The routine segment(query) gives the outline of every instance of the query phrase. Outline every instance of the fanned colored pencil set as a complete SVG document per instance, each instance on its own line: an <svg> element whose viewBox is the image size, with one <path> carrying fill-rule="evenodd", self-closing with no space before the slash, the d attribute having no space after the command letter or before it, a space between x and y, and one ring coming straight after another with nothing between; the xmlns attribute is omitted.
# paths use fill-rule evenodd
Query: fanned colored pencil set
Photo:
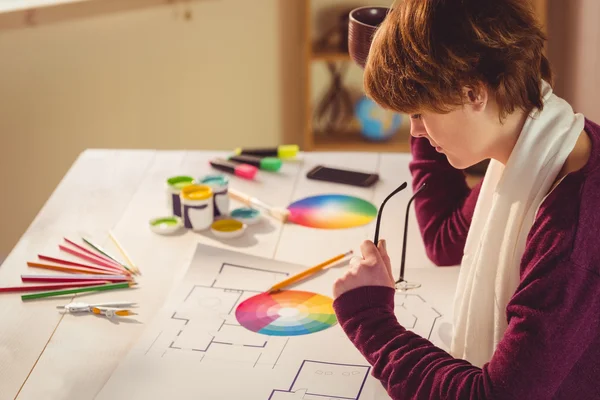
<svg viewBox="0 0 600 400"><path fill-rule="evenodd" d="M31 300L35 299L88 292L130 288L136 285L134 275L141 275L140 271L135 265L111 233L110 237L123 258L123 261L112 255L104 249L86 238L82 238L82 243L78 244L68 238L64 238L64 244L59 244L59 250L73 257L78 261L38 254L39 262L27 262L29 267L63 272L65 274L33 275L21 275L21 280L27 285L11 287L0 287L0 293L19 292L35 292L21 296L22 300Z"/></svg>

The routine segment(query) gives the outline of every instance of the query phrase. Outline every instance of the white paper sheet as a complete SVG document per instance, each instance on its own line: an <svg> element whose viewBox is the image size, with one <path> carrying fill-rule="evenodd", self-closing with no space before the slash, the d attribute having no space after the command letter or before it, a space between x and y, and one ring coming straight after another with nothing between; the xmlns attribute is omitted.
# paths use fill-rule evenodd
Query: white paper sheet
<svg viewBox="0 0 600 400"><path fill-rule="evenodd" d="M98 396L98 400L133 399L183 399L224 400L242 399L257 400L365 400L389 398L371 375L371 368L347 338L339 325L311 334L289 337L258 334L240 326L235 317L235 309L241 302L306 267L248 255L199 244L192 262L185 276L169 297L163 308L115 371ZM396 295L396 313L401 323L444 349L448 349L451 335L450 314L458 272L457 268L419 269L407 269L406 279L422 283L422 288ZM332 284L341 271L335 267L288 289L305 290L331 296Z"/></svg>

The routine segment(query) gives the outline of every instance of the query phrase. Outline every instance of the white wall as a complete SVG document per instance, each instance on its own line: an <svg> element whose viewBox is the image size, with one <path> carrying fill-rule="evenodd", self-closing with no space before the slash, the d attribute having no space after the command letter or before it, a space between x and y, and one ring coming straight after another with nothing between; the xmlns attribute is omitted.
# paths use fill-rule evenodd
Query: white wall
<svg viewBox="0 0 600 400"><path fill-rule="evenodd" d="M0 182L2 186L2 206L0 210L0 257L11 249L79 153L87 148L227 149L247 145L269 145L298 140L301 130L301 20L302 2L295 0L207 0L191 4L192 20L183 19L183 6L166 6L75 20L35 28L0 32Z"/></svg>

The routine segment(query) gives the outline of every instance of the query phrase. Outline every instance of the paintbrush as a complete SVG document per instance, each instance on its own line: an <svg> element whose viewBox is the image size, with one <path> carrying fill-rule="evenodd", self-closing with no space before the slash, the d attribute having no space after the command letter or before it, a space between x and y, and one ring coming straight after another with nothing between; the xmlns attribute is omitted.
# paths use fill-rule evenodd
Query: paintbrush
<svg viewBox="0 0 600 400"><path fill-rule="evenodd" d="M241 202L251 207L255 207L260 208L264 210L270 215L280 221L285 223L290 215L290 211L288 209L275 207L268 204L258 199L245 194L229 187L228 193L231 198Z"/></svg>

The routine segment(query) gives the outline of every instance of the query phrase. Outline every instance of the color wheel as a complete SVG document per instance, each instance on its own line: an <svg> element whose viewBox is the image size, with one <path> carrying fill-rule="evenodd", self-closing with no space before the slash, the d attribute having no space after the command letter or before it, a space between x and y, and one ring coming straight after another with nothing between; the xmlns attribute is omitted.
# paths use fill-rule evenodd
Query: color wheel
<svg viewBox="0 0 600 400"><path fill-rule="evenodd" d="M336 324L337 320L333 308L333 300L325 296L310 292L289 290L270 293L261 293L246 300L239 305L236 310L236 317L239 323L250 331L272 336L295 336L313 333L326 329Z"/></svg>
<svg viewBox="0 0 600 400"><path fill-rule="evenodd" d="M356 227L368 224L377 216L377 208L371 203L367 201L353 196L334 194L328 194L309 197L296 201L289 206L290 215L288 221L302 226L325 229L339 229Z"/></svg>

